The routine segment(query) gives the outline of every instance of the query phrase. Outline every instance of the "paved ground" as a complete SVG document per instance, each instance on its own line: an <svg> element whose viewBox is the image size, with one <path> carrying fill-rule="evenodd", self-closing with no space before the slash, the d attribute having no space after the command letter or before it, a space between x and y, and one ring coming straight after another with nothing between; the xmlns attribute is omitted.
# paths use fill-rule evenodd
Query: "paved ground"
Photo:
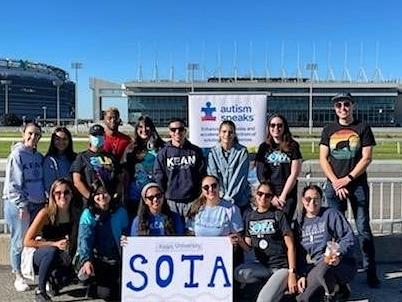
<svg viewBox="0 0 402 302"><path fill-rule="evenodd" d="M353 295L349 301L362 302L402 302L402 263L379 264L379 270L382 284L380 289L372 289L368 288L365 282L365 273L359 273L352 284ZM33 286L31 291L20 293L15 292L13 285L13 277L9 270L9 266L0 266L0 301L34 301L34 293ZM54 299L54 301L103 301L101 300L91 300L85 299L84 294L85 292L82 286L74 285L62 290L61 295Z"/></svg>

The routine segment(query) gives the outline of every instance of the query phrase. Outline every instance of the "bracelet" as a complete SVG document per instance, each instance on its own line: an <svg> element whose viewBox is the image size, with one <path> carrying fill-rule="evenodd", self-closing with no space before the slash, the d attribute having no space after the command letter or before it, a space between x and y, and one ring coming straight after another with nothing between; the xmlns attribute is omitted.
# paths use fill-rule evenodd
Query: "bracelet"
<svg viewBox="0 0 402 302"><path fill-rule="evenodd" d="M352 181L355 179L351 174L348 174L347 177Z"/></svg>

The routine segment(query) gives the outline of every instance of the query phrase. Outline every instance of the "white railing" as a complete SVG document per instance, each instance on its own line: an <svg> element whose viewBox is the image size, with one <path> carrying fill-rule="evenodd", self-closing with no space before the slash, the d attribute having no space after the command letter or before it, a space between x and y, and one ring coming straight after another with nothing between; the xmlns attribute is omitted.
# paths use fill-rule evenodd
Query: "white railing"
<svg viewBox="0 0 402 302"><path fill-rule="evenodd" d="M370 198L370 208L369 208L373 232L378 233L402 233L402 178L369 178ZM312 183L322 185L326 178L318 177L301 177L299 180L299 191L307 184ZM9 231L3 215L0 215L0 233L8 233ZM352 225L354 224L353 215L348 203L348 209L347 216ZM4 183L4 177L0 177L0 183ZM0 204L3 209L3 203L0 198ZM1 213L3 212L1 208Z"/></svg>

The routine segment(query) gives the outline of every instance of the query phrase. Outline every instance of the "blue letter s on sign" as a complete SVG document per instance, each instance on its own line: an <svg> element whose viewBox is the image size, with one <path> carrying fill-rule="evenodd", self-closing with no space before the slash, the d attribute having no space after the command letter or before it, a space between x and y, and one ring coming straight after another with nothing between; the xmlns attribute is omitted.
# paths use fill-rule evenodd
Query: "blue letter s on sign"
<svg viewBox="0 0 402 302"><path fill-rule="evenodd" d="M137 273L143 277L144 279L143 285L136 287L133 285L131 281L126 284L126 286L130 289L134 291L141 291L146 287L148 283L148 279L146 273L140 270L138 270L134 267L134 263L137 258L141 259L141 264L145 264L149 262L147 260L143 255L139 254L135 254L137 255L132 256L130 260L130 266L131 270L135 273Z"/></svg>

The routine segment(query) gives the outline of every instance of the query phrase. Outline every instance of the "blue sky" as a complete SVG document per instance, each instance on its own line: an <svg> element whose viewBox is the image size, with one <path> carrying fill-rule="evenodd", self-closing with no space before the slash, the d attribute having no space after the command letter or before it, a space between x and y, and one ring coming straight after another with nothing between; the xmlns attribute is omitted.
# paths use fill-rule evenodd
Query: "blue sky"
<svg viewBox="0 0 402 302"><path fill-rule="evenodd" d="M369 78L373 77L377 61L385 79L402 78L402 20L400 16L402 5L401 1L343 1L239 1L235 0L195 1L188 0L166 1L136 0L94 1L77 0L67 1L25 1L5 1L1 4L0 57L31 60L55 65L70 72L70 77L74 80L74 72L70 69L71 62L78 61L83 63L83 69L79 71L79 117L92 117L91 96L89 88L89 77L96 77L119 83L137 78L139 59L143 67L144 78L152 80L154 63L158 64L159 78L169 78L169 67L174 65L176 78L184 79L187 62L204 64L207 76L217 76L219 56L223 75L232 75L235 60L240 74L245 76L252 69L255 76L264 76L267 65L272 76L280 76L282 64L288 76L295 76L297 69L297 49L299 48L299 63L301 71L307 76L306 64L312 61L314 44L316 61L319 67L319 76L323 79L327 78L328 56L337 79L342 78L345 50L347 44L347 65L352 77L356 79L362 65ZM122 101L116 103L124 112L126 108ZM237 61L234 58L235 43L237 47ZM109 100L105 105L113 105L116 101ZM202 76L199 70L197 77ZM377 44L379 50L377 59Z"/></svg>

